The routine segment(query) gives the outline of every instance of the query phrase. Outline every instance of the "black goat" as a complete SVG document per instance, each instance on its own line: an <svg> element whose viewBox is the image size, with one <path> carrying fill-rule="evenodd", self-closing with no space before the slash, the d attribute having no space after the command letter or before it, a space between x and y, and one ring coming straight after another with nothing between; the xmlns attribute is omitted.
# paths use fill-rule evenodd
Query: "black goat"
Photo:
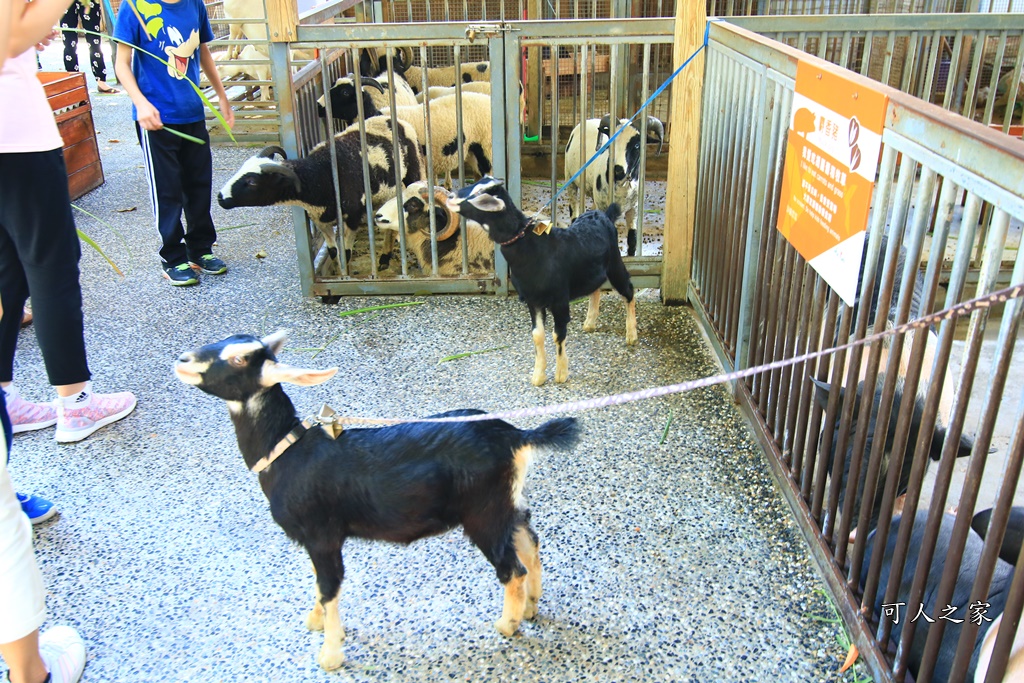
<svg viewBox="0 0 1024 683"><path fill-rule="evenodd" d="M868 519L868 531L875 528L882 510L882 500L891 460L896 457L902 462L895 494L901 496L908 491L914 454L918 441L926 436L921 429L924 415L925 397L904 396L903 379L897 380L890 410L887 431L883 434L876 429L885 381L885 375L879 375L870 408L866 406L863 394L864 384L858 383L844 458L842 480L840 484L837 513L841 514L844 509L854 451L854 439L861 420L869 420L856 489L856 498L852 506L851 539L855 538L863 500L871 499L871 509ZM902 453L893 453L899 416L904 400L914 400L914 405L905 446ZM872 482L870 494L866 493L869 458L876 440L884 437L877 481ZM945 443L946 427L936 423L930 436L929 460L939 460ZM838 443L840 439L841 421L838 415L833 428L828 463L829 473L833 472ZM815 400L825 412L832 386L812 378L815 388ZM968 457L973 447L973 439L961 433L956 457ZM840 407L845 399L845 388L840 387Z"/></svg>
<svg viewBox="0 0 1024 683"><path fill-rule="evenodd" d="M338 220L331 166L332 162L330 150L325 142L318 145L304 158L288 160L281 147L269 146L247 160L225 184L217 195L218 204L225 209L257 206L292 205L304 208L325 238L329 254L341 272L333 226ZM351 257L357 229L366 217L367 205L363 178L364 168L369 177L373 203L377 208L396 195L394 167L398 163L403 184L408 185L423 177L417 137L411 126L400 121L398 125L399 154L392 145L392 122L382 117L365 123L367 149L364 156L358 127L351 127L333 137L336 150L346 259Z"/></svg>
<svg viewBox="0 0 1024 683"><path fill-rule="evenodd" d="M418 422L376 429L346 429L334 440L323 430L303 425L296 416L294 406L279 384L285 382L307 386L328 381L338 369L308 370L277 363L276 356L287 338L282 331L265 338L237 335L180 355L174 370L182 381L227 401L245 464L257 473L273 517L289 537L307 549L315 570L318 599L306 620L310 630L325 630L325 640L317 661L325 670L339 667L345 660L340 646L344 635L338 612L339 591L344 574L341 549L348 537L407 543L460 526L493 565L505 590L504 608L495 628L506 637L514 634L523 620L535 617L542 587L537 537L522 493L528 468L536 449L569 449L578 441L578 424L574 418L554 419L533 430L521 430L501 420L448 423ZM480 410L455 410L431 417L482 415Z"/></svg>
<svg viewBox="0 0 1024 683"><path fill-rule="evenodd" d="M631 345L637 342L634 289L619 251L614 223L620 212L619 206L614 203L604 212L594 210L581 215L566 229L551 230L549 225L527 218L514 204L502 182L488 176L460 190L449 199L449 208L481 225L498 245L509 266L511 279L521 300L526 302L530 310L536 355L532 383L538 387L546 381L546 356L544 348L544 324L547 310L551 310L555 328L556 363L555 382L566 382L569 374L565 346L571 300L590 295L588 312L583 328L586 332L596 328L602 286L606 279L626 300L626 342Z"/></svg>

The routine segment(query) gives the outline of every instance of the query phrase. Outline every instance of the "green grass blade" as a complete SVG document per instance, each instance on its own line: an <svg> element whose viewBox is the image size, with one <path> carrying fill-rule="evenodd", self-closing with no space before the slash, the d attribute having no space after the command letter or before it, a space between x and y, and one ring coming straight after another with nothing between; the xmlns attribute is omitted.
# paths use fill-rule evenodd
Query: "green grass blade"
<svg viewBox="0 0 1024 683"><path fill-rule="evenodd" d="M165 125L162 129L167 132L182 138L191 142L196 143L201 145L206 143L200 139L177 130L169 127Z"/></svg>
<svg viewBox="0 0 1024 683"><path fill-rule="evenodd" d="M337 316L342 317L389 309L419 305L421 305L426 302L418 301L420 302L412 302L398 303L374 306L340 312Z"/></svg>
<svg viewBox="0 0 1024 683"><path fill-rule="evenodd" d="M486 349L464 352L444 357L439 360L438 364L471 356L507 349L510 346L506 345L505 346L495 347Z"/></svg>
<svg viewBox="0 0 1024 683"><path fill-rule="evenodd" d="M70 205L78 211L92 218L106 227L114 233L120 240L126 252L130 253L130 249L127 242L124 237L113 225L94 214L73 203Z"/></svg>
<svg viewBox="0 0 1024 683"><path fill-rule="evenodd" d="M109 264L116 273L124 278L124 274L118 267L103 251L96 242L83 232L81 230L77 230L79 238L90 246L100 254Z"/></svg>
<svg viewBox="0 0 1024 683"><path fill-rule="evenodd" d="M227 231L240 229L255 226L259 224L253 223L248 224L243 224L234 226L224 227L217 227L217 234Z"/></svg>
<svg viewBox="0 0 1024 683"><path fill-rule="evenodd" d="M670 412L668 420L664 428L659 444L660 445L664 444L667 438L669 430L674 418L674 413Z"/></svg>

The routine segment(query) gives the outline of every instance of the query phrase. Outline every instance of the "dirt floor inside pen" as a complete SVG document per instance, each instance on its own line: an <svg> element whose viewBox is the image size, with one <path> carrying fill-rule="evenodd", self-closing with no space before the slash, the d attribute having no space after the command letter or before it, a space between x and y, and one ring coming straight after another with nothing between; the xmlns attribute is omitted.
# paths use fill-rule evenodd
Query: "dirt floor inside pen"
<svg viewBox="0 0 1024 683"><path fill-rule="evenodd" d="M177 381L170 368L181 352L235 333L267 334L282 326L292 333L281 360L298 366L342 368L334 380L317 387L288 389L302 416L327 403L345 414L380 416L423 415L464 406L497 411L589 398L698 378L719 370L690 308L662 306L657 290L639 291L639 345L626 347L622 299L607 294L596 333L582 334L586 302L574 304L568 344L571 377L566 384L530 385L533 351L526 308L514 298L455 296L343 299L335 306L301 296L290 209L212 210L221 232L216 252L231 268L223 277L204 276L199 287L171 288L160 275L156 235L127 96L92 96L106 184L76 202L78 224L125 273L120 278L94 249L84 246L81 267L89 359L97 391L133 390L140 400L134 414L75 445L56 445L52 428L15 436L9 467L17 489L54 500L61 514L35 528L35 547L47 591L47 623L73 625L88 643L85 683L120 681L514 681L853 681L854 672L837 673L846 651L840 623L752 434L723 387L578 415L584 436L575 451L541 457L527 478L526 493L540 540L545 584L539 615L510 640L494 630L503 594L490 565L459 531L408 546L348 542L341 602L347 661L338 674L325 674L314 662L324 636L306 631L304 620L314 596L310 562L273 522L255 476L244 468L225 404ZM24 396L41 401L51 397L35 335L29 326L20 336L14 374ZM231 176L252 150L214 147L214 188ZM418 305L342 317L343 311L400 301ZM443 363L444 356L488 349L494 350ZM44 57L60 60L59 46Z"/></svg>

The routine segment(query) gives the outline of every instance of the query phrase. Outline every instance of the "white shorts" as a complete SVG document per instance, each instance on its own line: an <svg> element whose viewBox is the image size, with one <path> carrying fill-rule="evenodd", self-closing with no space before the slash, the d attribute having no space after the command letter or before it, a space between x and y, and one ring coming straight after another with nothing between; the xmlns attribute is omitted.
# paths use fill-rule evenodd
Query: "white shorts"
<svg viewBox="0 0 1024 683"><path fill-rule="evenodd" d="M40 627L45 618L44 585L33 551L31 525L18 500L7 469L7 450L5 440L0 432L0 643L8 643L24 638Z"/></svg>

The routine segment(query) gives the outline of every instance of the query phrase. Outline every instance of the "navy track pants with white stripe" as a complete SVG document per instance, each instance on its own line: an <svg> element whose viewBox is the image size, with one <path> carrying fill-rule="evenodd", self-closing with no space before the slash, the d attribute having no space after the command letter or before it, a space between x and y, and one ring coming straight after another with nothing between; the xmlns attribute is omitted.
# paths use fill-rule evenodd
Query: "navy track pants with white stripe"
<svg viewBox="0 0 1024 683"><path fill-rule="evenodd" d="M146 167L156 226L163 242L159 254L164 266L176 266L189 261L198 262L203 255L212 253L212 247L216 239L216 233L210 212L212 192L212 155L205 120L186 124L165 124L165 128L171 128L203 140L203 145L182 138L164 130L148 131L136 125ZM183 213L187 227L187 232L181 221Z"/></svg>

